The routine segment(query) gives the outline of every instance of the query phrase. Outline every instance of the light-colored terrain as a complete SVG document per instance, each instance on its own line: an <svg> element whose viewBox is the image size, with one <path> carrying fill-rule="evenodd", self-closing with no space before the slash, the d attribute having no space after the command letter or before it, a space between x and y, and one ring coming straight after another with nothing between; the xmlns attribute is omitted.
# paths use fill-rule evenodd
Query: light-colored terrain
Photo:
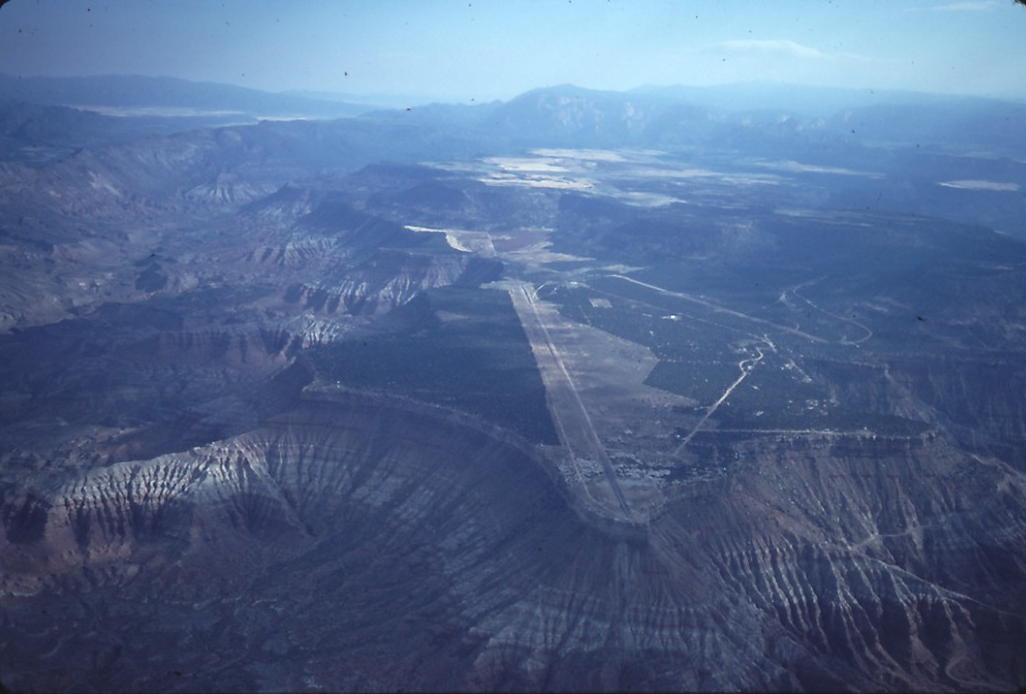
<svg viewBox="0 0 1026 694"><path fill-rule="evenodd" d="M609 489L615 499L618 512L626 519L631 519L633 515L620 487L615 471L590 415L564 362L560 349L553 341L547 323L552 320L551 312L539 310L532 285L520 281L510 288L509 293L530 342L546 387L549 409L578 476L582 475L582 468L598 465L603 472ZM596 502L594 493L585 486L585 493Z"/></svg>

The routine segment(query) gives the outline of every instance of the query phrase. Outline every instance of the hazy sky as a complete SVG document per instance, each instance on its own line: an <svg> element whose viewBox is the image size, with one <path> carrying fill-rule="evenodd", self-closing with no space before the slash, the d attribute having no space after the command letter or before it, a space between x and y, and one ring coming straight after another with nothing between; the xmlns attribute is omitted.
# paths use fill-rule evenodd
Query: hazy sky
<svg viewBox="0 0 1026 694"><path fill-rule="evenodd" d="M480 100L509 97L530 88L569 82L592 88L625 89L646 84L709 84L765 80L824 85L889 88L1026 97L1026 8L1007 0L631 0L347 1L272 0L12 0L0 10L0 72L16 75L143 74L225 82L272 90L302 89L360 93L394 93Z"/></svg>

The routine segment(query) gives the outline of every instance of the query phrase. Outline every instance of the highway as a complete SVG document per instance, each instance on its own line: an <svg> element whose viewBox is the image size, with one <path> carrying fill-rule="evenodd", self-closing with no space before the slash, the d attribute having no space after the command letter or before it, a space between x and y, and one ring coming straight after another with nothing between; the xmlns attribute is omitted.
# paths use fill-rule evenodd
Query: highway
<svg viewBox="0 0 1026 694"><path fill-rule="evenodd" d="M826 343L830 341L823 338L803 331L731 309L701 298L689 294L673 291L631 278L627 276L618 274L612 274L608 276L638 285L656 291L665 295L671 296L708 307L714 311L727 314L764 325L770 326L775 329L796 335L815 343Z"/></svg>
<svg viewBox="0 0 1026 694"><path fill-rule="evenodd" d="M864 332L864 335L853 341L847 337L842 337L840 343L850 345L858 345L870 339L874 333L869 327L858 321L828 311L799 293L799 289L814 283L815 282L808 282L795 287L790 290L793 296L797 297L814 309L834 319L854 326Z"/></svg>

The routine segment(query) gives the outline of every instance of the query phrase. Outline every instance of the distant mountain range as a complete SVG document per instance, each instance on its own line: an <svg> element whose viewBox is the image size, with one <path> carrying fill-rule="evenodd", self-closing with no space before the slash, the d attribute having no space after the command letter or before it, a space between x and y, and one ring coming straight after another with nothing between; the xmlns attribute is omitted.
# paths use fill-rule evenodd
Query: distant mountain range
<svg viewBox="0 0 1026 694"><path fill-rule="evenodd" d="M34 167L68 158L80 149L127 144L141 138L197 131L189 140L204 144L223 140L199 129L231 126L236 138L278 165L353 169L377 161L428 161L519 152L535 147L633 147L690 152L695 157L717 149L799 166L832 166L842 160L846 167L892 175L922 189L916 198L929 210L957 218L979 220L1019 235L1026 187L1026 104L992 99L759 85L643 88L627 92L596 91L567 84L533 90L506 101L476 105L438 104L366 112L332 123L332 117L357 110L355 106L223 85L146 77L20 78L0 76L0 160ZM895 187L868 185L852 193L851 205L882 204L905 195ZM135 115L118 118L47 103L86 104ZM967 186L996 186L1012 193L967 196L960 190ZM275 121L301 115L319 122L264 123L260 128L243 127L263 116ZM182 148L184 139L151 145L162 151ZM234 168L215 151L209 152L221 171ZM817 115L806 107L817 100L823 105ZM950 188L938 188L940 181L954 182Z"/></svg>
<svg viewBox="0 0 1026 694"><path fill-rule="evenodd" d="M443 125L494 140L533 145L588 146L694 147L714 140L720 145L731 143L747 151L768 154L807 154L813 157L824 147L892 147L898 145L952 152L986 152L995 157L1026 158L1026 103L989 99L925 94L762 85L743 85L708 88L676 87L646 88L626 92L596 91L567 84L528 91L508 101L476 105L433 104L413 109L372 112L368 117L425 125Z"/></svg>
<svg viewBox="0 0 1026 694"><path fill-rule="evenodd" d="M279 94L232 85L204 82L194 82L177 78L118 75L83 77L22 77L0 74L0 99L46 105L102 107L127 110L152 109L229 112L254 117L301 117L334 118L355 115L367 110L367 106L331 100L317 99L294 94ZM164 115L158 111L150 115Z"/></svg>
<svg viewBox="0 0 1026 694"><path fill-rule="evenodd" d="M233 114L237 116L331 118L359 115L372 110L392 109L437 113L442 103L423 104L424 97L405 95L335 93L322 91L294 90L275 93L228 84L191 81L177 78L122 75L78 77L19 77L0 73L0 101L90 108L133 115ZM1021 116L1026 110L1026 102L985 98L873 89L854 89L766 83L743 83L713 86L647 85L623 92L596 90L565 84L531 90L509 100L477 104L444 104L446 118L462 113L461 122L486 121L493 112L524 110L527 103L557 98L565 104L589 102L593 108L619 108L626 105L649 112L675 104L688 104L719 112L786 115L801 119L829 118L841 112L898 108L929 109L939 116L970 117L979 112L1000 111L1003 116Z"/></svg>
<svg viewBox="0 0 1026 694"><path fill-rule="evenodd" d="M272 94L233 86L146 77L20 78L0 76L0 160L37 167L73 155L78 149L129 143L145 136L160 136L211 127L244 126L262 118L279 121L297 117L321 122L264 124L258 129L238 128L236 136L281 165L354 168L377 161L429 161L520 152L535 147L652 148L701 156L704 151L730 151L792 166L834 166L842 160L847 168L893 175L923 189L916 198L930 209L961 219L977 219L1019 235L1026 181L1026 103L966 97L770 85L740 85L716 87L647 87L625 92L597 91L566 84L533 90L507 101L482 104L439 104L378 110L284 94ZM853 194L852 204L883 204L901 191L875 185ZM982 186L987 190L1010 191L993 199L975 194L967 201L959 190ZM101 114L49 104L89 105ZM205 143L221 139L198 133L192 139ZM179 148L182 142L169 142L157 147ZM133 117L102 115L103 109ZM343 114L351 116L335 123L327 122Z"/></svg>
<svg viewBox="0 0 1026 694"><path fill-rule="evenodd" d="M860 89L836 87L828 87L766 82L750 82L708 86L658 85L646 85L630 90L626 93L664 97L679 101L687 101L729 110L741 111L784 110L809 116L828 116L843 110L887 104L940 104L970 101L983 102L1003 101L997 99L908 91L867 88ZM1004 99L1019 104L1022 100Z"/></svg>

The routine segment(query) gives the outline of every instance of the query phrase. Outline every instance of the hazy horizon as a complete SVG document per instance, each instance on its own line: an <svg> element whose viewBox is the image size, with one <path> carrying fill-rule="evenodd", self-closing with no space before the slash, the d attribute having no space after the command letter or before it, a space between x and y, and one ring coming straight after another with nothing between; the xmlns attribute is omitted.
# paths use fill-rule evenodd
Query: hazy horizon
<svg viewBox="0 0 1026 694"><path fill-rule="evenodd" d="M37 3L14 0L0 10L0 61L6 74L28 77L123 75L158 76L231 84L272 92L309 91L366 97L395 95L445 101L503 101L534 88L570 83L589 89L622 91L650 85L714 86L757 83L907 91L1023 99L1026 95L1026 54L1018 48L1026 21L1026 10L1009 0L782 2L769 7L753 3L671 2L530 2L513 7L495 2L446 2L426 4L392 1L369 4L229 0L223 3L157 1L145 3L73 0Z"/></svg>

